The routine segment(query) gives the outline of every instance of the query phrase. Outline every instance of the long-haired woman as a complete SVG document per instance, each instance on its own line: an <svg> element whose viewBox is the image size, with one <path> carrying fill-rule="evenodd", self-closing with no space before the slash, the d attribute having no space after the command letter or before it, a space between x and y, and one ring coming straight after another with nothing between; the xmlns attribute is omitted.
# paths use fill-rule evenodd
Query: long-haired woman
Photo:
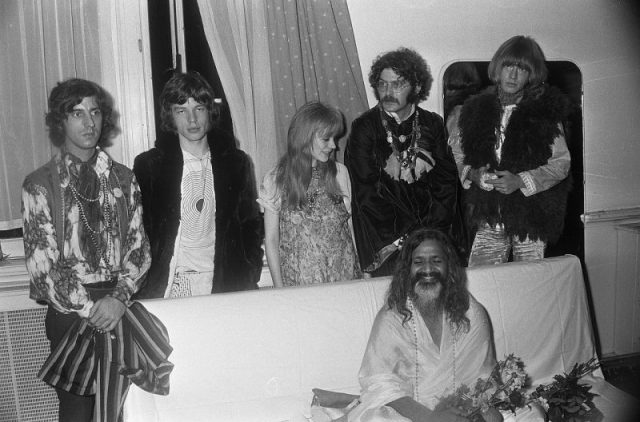
<svg viewBox="0 0 640 422"><path fill-rule="evenodd" d="M334 159L336 140L344 131L344 118L340 111L331 106L318 102L310 102L301 107L292 118L287 137L287 151L276 166L265 175L259 194L258 201L264 209L265 235L265 250L274 286L278 287L342 281L362 277L354 244L351 217L351 191L349 177L346 167Z"/></svg>

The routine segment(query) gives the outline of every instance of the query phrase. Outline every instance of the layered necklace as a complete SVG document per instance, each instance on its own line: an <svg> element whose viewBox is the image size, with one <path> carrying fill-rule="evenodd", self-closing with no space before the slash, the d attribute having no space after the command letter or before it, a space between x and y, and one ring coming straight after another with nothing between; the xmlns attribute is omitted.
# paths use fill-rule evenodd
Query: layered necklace
<svg viewBox="0 0 640 422"><path fill-rule="evenodd" d="M415 163L415 158L417 154L417 143L421 136L418 123L418 112L416 108L413 119L411 132L408 136L404 135L397 136L392 133L389 127L389 124L384 115L384 111L380 107L381 118L383 127L386 133L386 139L393 151L393 153L403 169L412 168Z"/></svg>
<svg viewBox="0 0 640 422"><path fill-rule="evenodd" d="M109 199L109 192L113 191L106 175L103 174L99 176L100 189L96 198L90 198L83 195L78 191L74 183L69 183L69 187L72 194L73 199L77 205L82 223L91 240L93 245L106 266L110 271L111 267L110 261L113 244L113 228L114 210ZM101 230L99 221L98 228L93 228L89 222L83 202L94 204L97 203L101 208L104 226ZM106 230L106 242L102 241L102 235ZM101 245L106 244L106 248Z"/></svg>

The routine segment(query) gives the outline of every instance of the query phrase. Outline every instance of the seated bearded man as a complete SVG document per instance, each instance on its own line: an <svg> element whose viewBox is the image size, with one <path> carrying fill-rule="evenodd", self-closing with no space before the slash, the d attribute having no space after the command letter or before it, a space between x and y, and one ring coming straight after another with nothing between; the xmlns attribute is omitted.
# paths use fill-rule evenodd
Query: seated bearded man
<svg viewBox="0 0 640 422"><path fill-rule="evenodd" d="M385 305L378 313L374 322L359 374L361 389L360 403L352 409L344 420L358 422L389 421L463 421L468 420L454 409L433 411L440 398L452 393L463 383L472 386L479 377L487 378L495 364L495 360L489 319L485 309L468 292L466 286L466 274L448 237L437 230L421 229L411 234L403 246ZM331 399L349 400L357 396L330 393L314 389L319 404L332 407ZM490 410L483 417L488 421L501 421L503 416L496 410Z"/></svg>
<svg viewBox="0 0 640 422"><path fill-rule="evenodd" d="M470 421L456 408L440 410L436 406L442 398L451 394L463 384L472 387L479 378L486 379L496 364L490 322L487 312L468 292L465 268L461 266L459 258L448 236L437 230L419 229L410 235L403 246L384 306L375 318L359 373L361 396L314 389L314 401L333 421L358 422L387 422ZM517 414L492 408L480 415L487 422L500 422L504 419L521 422L545 420L537 405L517 410ZM342 413L349 412L338 419L333 418L335 408L340 408Z"/></svg>

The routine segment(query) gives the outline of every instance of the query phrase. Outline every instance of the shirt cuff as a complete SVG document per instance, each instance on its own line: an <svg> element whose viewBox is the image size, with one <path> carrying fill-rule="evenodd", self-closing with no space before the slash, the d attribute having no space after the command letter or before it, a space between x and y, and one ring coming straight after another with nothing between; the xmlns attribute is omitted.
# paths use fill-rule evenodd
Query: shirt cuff
<svg viewBox="0 0 640 422"><path fill-rule="evenodd" d="M520 188L521 191L525 197L531 196L537 192L535 184L533 178L529 172L525 171L517 174L523 181L526 187Z"/></svg>
<svg viewBox="0 0 640 422"><path fill-rule="evenodd" d="M460 178L462 185L464 189L468 189L470 188L472 183L470 179L467 179L468 174L471 168L471 166L467 165L465 165L462 169L460 176Z"/></svg>
<svg viewBox="0 0 640 422"><path fill-rule="evenodd" d="M129 288L123 285L118 284L114 289L110 296L116 299L117 299L126 305L128 304L131 293Z"/></svg>
<svg viewBox="0 0 640 422"><path fill-rule="evenodd" d="M93 307L94 303L91 299L86 303L85 303L82 309L76 311L76 312L81 318L85 318L85 319L89 318L91 308Z"/></svg>

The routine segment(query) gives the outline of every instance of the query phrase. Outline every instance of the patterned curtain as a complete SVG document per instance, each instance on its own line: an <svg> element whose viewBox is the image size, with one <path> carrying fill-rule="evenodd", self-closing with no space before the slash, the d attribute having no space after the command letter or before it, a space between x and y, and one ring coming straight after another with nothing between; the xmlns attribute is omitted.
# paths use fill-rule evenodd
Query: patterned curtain
<svg viewBox="0 0 640 422"><path fill-rule="evenodd" d="M54 1L20 0L1 0L0 5L0 50L4 56L0 63L0 96L2 103L0 110L0 231L22 227L21 208L21 185L25 176L50 158L52 150L44 122L48 93L58 81L74 76L101 81L101 66L99 54L99 35L95 29L98 21L97 3L66 0Z"/></svg>
<svg viewBox="0 0 640 422"><path fill-rule="evenodd" d="M296 110L308 101L319 100L337 107L344 113L348 129L353 119L369 108L349 13L346 0L275 0L267 2L267 19L269 50L271 57L271 70L276 113L277 147L278 153L282 154L286 149L286 135L289 123ZM345 135L340 143L337 160L342 161L346 139Z"/></svg>

